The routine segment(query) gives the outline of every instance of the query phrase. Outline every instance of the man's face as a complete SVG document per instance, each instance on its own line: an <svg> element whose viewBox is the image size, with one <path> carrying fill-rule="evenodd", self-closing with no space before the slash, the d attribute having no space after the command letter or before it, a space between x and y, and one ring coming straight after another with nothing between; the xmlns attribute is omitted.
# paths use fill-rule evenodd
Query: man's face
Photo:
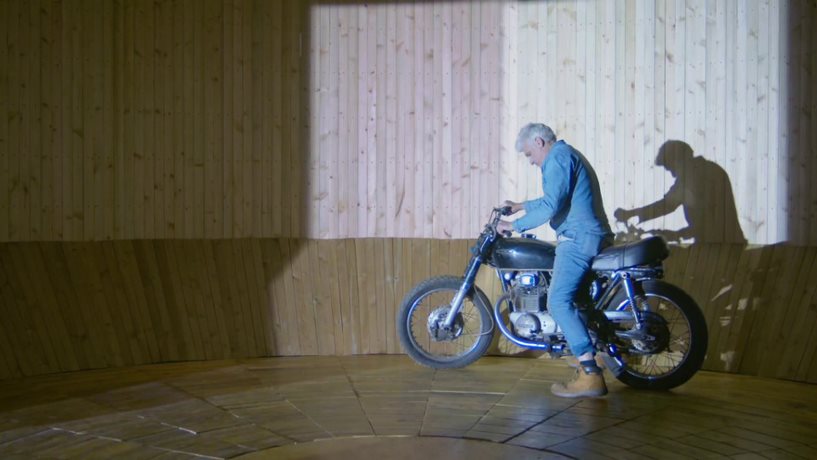
<svg viewBox="0 0 817 460"><path fill-rule="evenodd" d="M535 165L541 167L550 150L552 143L550 142L546 142L541 138L537 137L531 142L526 143L523 152L522 152L532 165Z"/></svg>

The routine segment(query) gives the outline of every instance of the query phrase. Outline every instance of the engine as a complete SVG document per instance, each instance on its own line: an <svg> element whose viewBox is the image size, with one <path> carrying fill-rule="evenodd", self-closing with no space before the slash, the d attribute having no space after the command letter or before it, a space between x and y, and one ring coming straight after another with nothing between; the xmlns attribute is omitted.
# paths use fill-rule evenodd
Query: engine
<svg viewBox="0 0 817 460"><path fill-rule="evenodd" d="M513 308L509 316L515 332L520 337L531 340L541 340L547 336L558 332L558 327L554 319L547 312L546 306L549 283L549 274L542 272L514 272L505 274L504 278L510 283L509 293Z"/></svg>

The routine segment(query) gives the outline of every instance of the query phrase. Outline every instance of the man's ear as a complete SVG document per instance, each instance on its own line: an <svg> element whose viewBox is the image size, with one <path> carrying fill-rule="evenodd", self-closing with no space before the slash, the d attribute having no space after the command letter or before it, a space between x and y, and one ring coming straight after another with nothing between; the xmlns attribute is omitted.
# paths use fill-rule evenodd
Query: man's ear
<svg viewBox="0 0 817 460"><path fill-rule="evenodd" d="M543 138L539 137L536 137L535 140L536 144L539 148L543 148L545 146L545 142Z"/></svg>

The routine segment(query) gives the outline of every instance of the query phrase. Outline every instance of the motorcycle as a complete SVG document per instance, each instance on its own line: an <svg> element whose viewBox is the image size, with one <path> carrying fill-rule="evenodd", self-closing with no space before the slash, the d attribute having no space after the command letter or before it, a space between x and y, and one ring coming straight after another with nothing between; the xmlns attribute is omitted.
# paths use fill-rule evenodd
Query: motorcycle
<svg viewBox="0 0 817 460"><path fill-rule="evenodd" d="M497 329L510 341L518 346L547 352L554 358L572 355L562 332L547 310L547 297L555 255L555 245L524 235L517 237L499 233L496 227L502 216L510 214L510 207L493 208L488 222L471 249L472 256L463 276L438 276L421 282L404 296L397 317L397 329L400 342L407 354L418 363L436 369L464 367L474 362L487 352ZM708 343L706 322L700 309L693 299L680 288L662 280L663 262L669 255L668 247L661 237L654 236L634 242L608 247L595 257L574 301L597 351L605 366L617 379L634 388L660 390L674 388L688 381L702 366ZM475 284L477 273L485 263L494 268L502 286L503 293L492 306L484 292Z"/></svg>

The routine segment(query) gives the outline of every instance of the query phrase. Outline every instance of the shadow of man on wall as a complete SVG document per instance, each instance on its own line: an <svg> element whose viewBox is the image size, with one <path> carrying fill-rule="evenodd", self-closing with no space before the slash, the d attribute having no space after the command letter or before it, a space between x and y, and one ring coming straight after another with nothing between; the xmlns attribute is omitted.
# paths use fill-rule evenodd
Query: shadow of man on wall
<svg viewBox="0 0 817 460"><path fill-rule="evenodd" d="M661 236L671 245L671 254L665 265L667 281L679 285L697 301L706 316L709 332L709 344L708 355L704 364L705 369L736 372L740 370L747 339L751 330L755 312L765 305L763 288L772 268L770 247L750 249L740 225L731 183L728 174L719 164L695 154L689 144L679 140L669 140L660 147L654 164L666 169L676 180L662 198L654 202L635 209L617 209L614 214L618 228L624 225L625 230L616 235L618 241L636 240L648 234ZM680 207L688 225L676 230L663 229L646 231L639 227L642 223L674 213Z"/></svg>
<svg viewBox="0 0 817 460"><path fill-rule="evenodd" d="M675 182L661 199L645 206L631 210L617 209L614 215L617 221L626 222L635 217L639 223L665 216L681 207L688 226L677 230L663 230L659 232L668 242L717 243L732 243L745 245L747 241L740 226L730 180L725 170L716 163L701 157L695 157L692 149L687 143L676 140L670 140L661 146L656 157L655 164L664 168L674 177ZM631 237L638 231L628 233L627 237Z"/></svg>

